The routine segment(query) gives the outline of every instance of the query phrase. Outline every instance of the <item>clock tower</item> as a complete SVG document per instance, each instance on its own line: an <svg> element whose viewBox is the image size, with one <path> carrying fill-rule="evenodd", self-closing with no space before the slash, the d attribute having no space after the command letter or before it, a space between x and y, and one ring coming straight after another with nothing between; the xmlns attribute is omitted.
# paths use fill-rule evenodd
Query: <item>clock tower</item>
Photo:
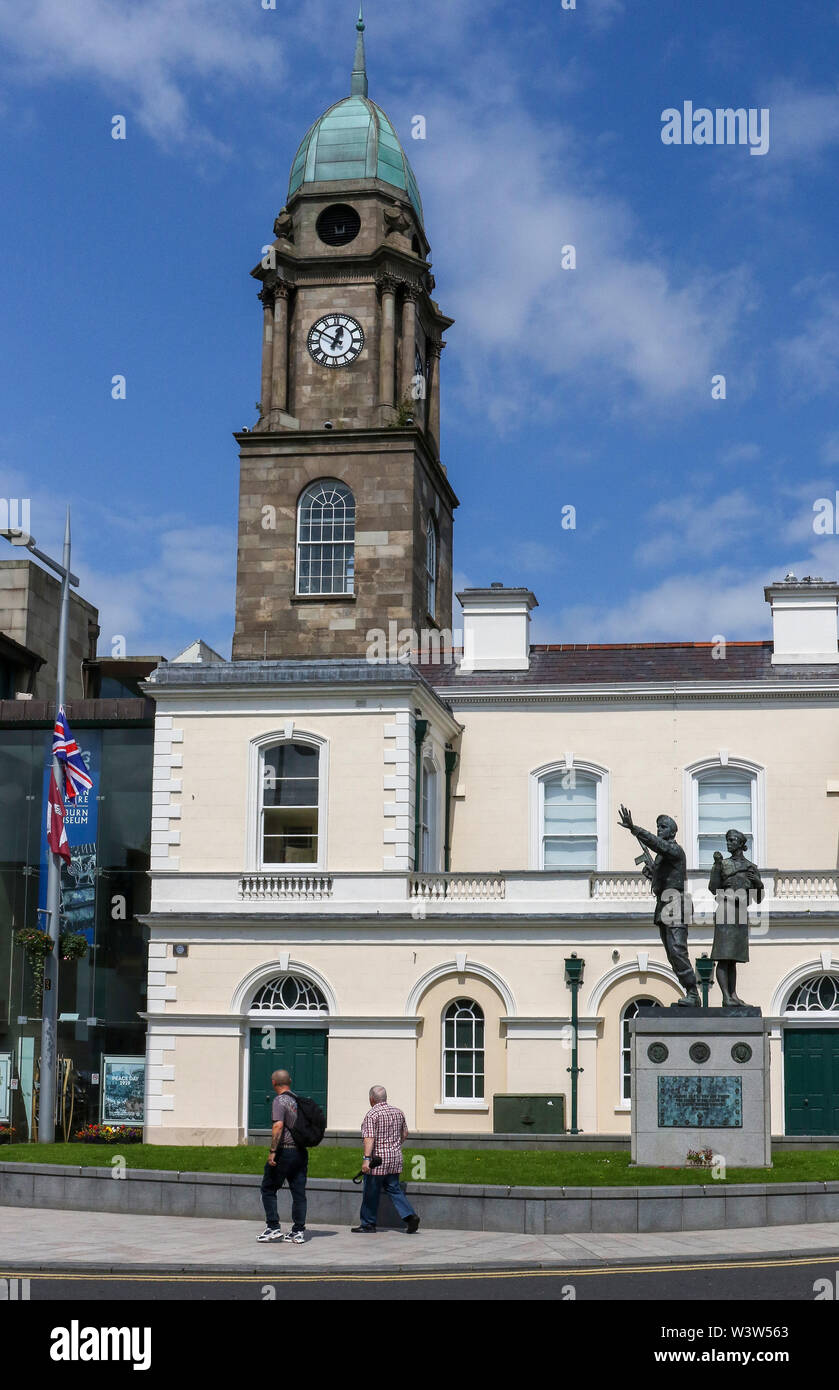
<svg viewBox="0 0 839 1390"><path fill-rule="evenodd" d="M451 626L453 510L458 504L440 459L440 360L445 330L452 324L432 297L434 286L420 194L410 165L388 116L368 98L363 16L360 11L350 95L329 108L305 135L292 166L287 201L274 224L275 239L252 274L260 283L263 324L260 415L253 429L239 434L241 468L234 660L364 657L372 631L447 629Z"/></svg>

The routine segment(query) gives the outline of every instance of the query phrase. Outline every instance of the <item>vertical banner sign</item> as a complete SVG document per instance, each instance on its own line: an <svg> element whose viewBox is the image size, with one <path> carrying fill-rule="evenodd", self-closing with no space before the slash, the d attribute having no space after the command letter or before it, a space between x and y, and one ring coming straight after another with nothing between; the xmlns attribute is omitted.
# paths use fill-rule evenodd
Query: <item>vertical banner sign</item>
<svg viewBox="0 0 839 1390"><path fill-rule="evenodd" d="M96 730L75 731L84 764L93 782L92 788L79 794L75 801L65 797L65 827L71 855L70 866L61 864L61 889L60 928L84 936L91 946L94 940L96 881L96 858L98 823L98 800L101 764L101 732ZM43 781L42 803L41 860L39 882L39 908L46 909L48 860L45 825L51 767L52 733L49 734ZM42 928L47 920L42 916L39 920Z"/></svg>

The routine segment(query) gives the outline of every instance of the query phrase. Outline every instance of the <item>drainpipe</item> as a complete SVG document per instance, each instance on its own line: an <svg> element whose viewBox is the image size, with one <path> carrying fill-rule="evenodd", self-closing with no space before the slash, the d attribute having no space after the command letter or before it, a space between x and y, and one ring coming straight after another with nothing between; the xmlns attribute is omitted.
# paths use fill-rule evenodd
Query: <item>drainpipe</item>
<svg viewBox="0 0 839 1390"><path fill-rule="evenodd" d="M445 795L444 872L449 873L451 868L451 792L453 777L459 758L459 754L447 746L445 753Z"/></svg>
<svg viewBox="0 0 839 1390"><path fill-rule="evenodd" d="M422 748L429 726L429 721L418 717L415 720L415 806L414 829L415 846L414 851L414 872L419 872L421 848L420 833L421 800L422 786Z"/></svg>

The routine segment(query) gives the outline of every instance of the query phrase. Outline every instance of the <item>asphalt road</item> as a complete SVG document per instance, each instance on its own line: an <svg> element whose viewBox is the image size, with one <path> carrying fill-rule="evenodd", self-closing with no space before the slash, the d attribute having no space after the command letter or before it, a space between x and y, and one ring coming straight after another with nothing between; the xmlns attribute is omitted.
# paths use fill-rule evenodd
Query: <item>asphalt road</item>
<svg viewBox="0 0 839 1390"><path fill-rule="evenodd" d="M835 1257L789 1258L781 1254L749 1260L726 1260L678 1265L644 1265L515 1272L507 1270L462 1275L447 1273L329 1275L321 1273L267 1279L265 1275L171 1274L118 1275L76 1274L15 1275L14 1271L2 1271L2 1279L30 1280L28 1285L9 1286L5 1297L36 1302L139 1301L171 1302L234 1301L238 1302L283 1301L573 1301L580 1302L619 1301L671 1303L685 1300L696 1306L706 1302L822 1302L828 1285L839 1302L839 1251Z"/></svg>

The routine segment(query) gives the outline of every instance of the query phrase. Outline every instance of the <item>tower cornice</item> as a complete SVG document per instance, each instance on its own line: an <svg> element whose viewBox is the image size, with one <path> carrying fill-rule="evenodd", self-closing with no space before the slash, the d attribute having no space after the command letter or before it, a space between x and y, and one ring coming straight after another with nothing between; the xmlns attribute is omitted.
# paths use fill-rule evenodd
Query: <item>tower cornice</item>
<svg viewBox="0 0 839 1390"><path fill-rule="evenodd" d="M307 452L326 456L337 453L362 454L375 450L401 452L408 448L415 448L438 488L454 511L459 505L459 500L450 483L444 466L436 456L425 432L415 427L385 427L333 430L253 430L233 433L243 457L260 455L277 460L283 456L297 457Z"/></svg>

